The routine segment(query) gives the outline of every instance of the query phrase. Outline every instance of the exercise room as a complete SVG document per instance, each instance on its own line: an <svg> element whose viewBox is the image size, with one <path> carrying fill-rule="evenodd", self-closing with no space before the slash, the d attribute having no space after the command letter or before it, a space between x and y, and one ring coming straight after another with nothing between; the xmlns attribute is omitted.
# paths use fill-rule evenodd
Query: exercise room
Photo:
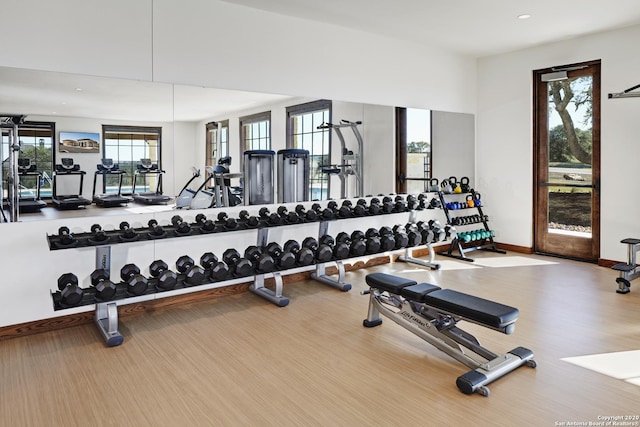
<svg viewBox="0 0 640 427"><path fill-rule="evenodd" d="M634 53L640 36L640 5L627 1L510 2L438 4L424 1L334 2L228 0L60 1L4 2L0 37L8 42L0 61L0 117L2 173L0 340L0 424L15 426L386 426L407 425L640 426L640 321L638 200L633 195L633 171L639 158L640 61Z"/></svg>

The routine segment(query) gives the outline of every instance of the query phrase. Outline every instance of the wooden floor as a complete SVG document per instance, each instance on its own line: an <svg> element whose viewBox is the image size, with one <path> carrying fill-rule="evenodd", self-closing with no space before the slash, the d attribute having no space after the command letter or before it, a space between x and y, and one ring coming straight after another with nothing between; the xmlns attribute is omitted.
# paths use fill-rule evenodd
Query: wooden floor
<svg viewBox="0 0 640 427"><path fill-rule="evenodd" d="M613 271L593 265L550 258L510 254L485 256L554 262L548 265L430 270L400 263L347 273L354 288L346 294L312 281L284 286L291 305L280 309L251 293L125 318L120 325L126 342L120 347L106 348L93 324L0 342L0 426L463 426L556 426L566 422L596 422L603 416L640 415L640 387L563 361L561 358L640 349L640 287L625 295L616 295ZM473 325L459 325L476 335L485 346L500 353L522 345L535 351L538 369L522 367L490 385L491 397L463 394L455 387L455 378L469 370L387 319L379 328L363 328L369 297L360 295L367 272L384 271L451 288L518 307L521 313L514 334L506 335ZM467 263L447 261L447 265L469 267Z"/></svg>

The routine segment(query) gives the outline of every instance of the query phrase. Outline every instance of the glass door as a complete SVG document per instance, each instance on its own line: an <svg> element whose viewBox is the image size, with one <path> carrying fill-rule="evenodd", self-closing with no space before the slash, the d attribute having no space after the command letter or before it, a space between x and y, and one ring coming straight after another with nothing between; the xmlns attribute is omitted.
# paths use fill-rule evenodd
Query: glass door
<svg viewBox="0 0 640 427"><path fill-rule="evenodd" d="M599 258L600 224L599 212L600 200L599 189L600 175L600 61L536 71L534 73L534 132L535 154L534 235L534 248L536 252L596 262Z"/></svg>

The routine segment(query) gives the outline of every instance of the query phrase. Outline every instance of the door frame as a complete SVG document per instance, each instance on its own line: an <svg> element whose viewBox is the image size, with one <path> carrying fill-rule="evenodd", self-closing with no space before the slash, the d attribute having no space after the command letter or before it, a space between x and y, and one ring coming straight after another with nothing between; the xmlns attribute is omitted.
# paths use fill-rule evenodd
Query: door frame
<svg viewBox="0 0 640 427"><path fill-rule="evenodd" d="M595 60L577 64L573 64L533 71L533 207L533 252L592 262L598 262L600 255L600 195L601 151L600 128L601 86L601 60ZM569 77L574 77L582 75L592 75L592 101L592 185L591 200L592 218L591 231L592 235L591 239L563 236L547 233L548 227L548 185L548 95L546 82L541 82L541 74L566 71ZM577 246L562 244L561 239L567 239ZM561 252L553 248L562 248ZM584 70L592 70L589 74Z"/></svg>

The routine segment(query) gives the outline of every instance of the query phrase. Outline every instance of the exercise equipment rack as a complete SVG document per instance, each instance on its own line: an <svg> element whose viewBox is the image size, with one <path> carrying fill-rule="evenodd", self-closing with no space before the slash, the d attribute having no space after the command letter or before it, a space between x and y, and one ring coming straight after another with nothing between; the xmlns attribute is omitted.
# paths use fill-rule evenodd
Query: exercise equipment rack
<svg viewBox="0 0 640 427"><path fill-rule="evenodd" d="M614 265L612 269L619 272L619 277L615 279L618 286L617 293L626 294L630 292L630 282L640 276L640 266L637 265L637 252L640 251L640 239L630 238L625 238L620 242L627 245L628 257L627 263L619 263Z"/></svg>

